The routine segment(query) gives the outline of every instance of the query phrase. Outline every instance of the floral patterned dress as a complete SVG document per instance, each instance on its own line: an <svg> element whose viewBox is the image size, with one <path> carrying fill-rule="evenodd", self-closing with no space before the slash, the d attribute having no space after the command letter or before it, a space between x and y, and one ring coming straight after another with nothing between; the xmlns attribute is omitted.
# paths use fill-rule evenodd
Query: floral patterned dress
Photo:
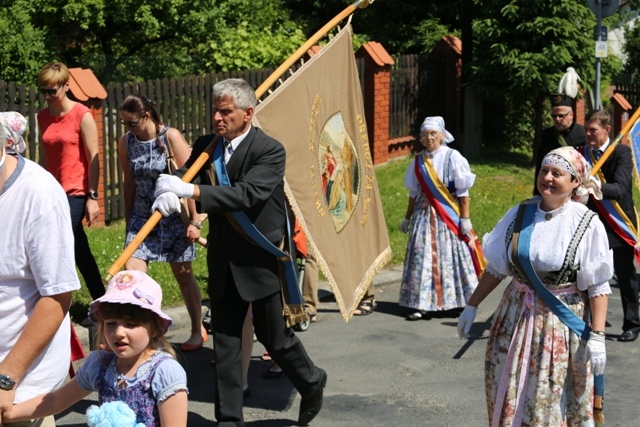
<svg viewBox="0 0 640 427"><path fill-rule="evenodd" d="M126 136L128 158L135 183L134 205L127 226L126 241L125 246L129 244L144 225L151 215L151 208L155 199L154 194L156 181L161 173L167 173L167 154L163 137L160 145L155 137L152 141L140 141L129 131ZM147 261L170 262L185 262L195 260L195 245L188 242L186 235L186 227L181 218L180 213L175 213L167 217L163 217L157 226L153 229L134 253L133 257ZM161 136L167 131L165 126L160 132Z"/></svg>
<svg viewBox="0 0 640 427"><path fill-rule="evenodd" d="M399 300L400 306L423 311L433 311L448 310L465 306L467 300L476 288L478 281L468 246L453 233L441 219L426 198L418 182L414 169L414 162L411 162L405 174L405 184L410 192L410 197L416 197L415 208L411 220ZM444 145L430 154L431 161L439 177L456 197L468 196L468 191L475 181L475 176L470 170L467 160L458 152Z"/></svg>
<svg viewBox="0 0 640 427"><path fill-rule="evenodd" d="M495 314L487 346L485 362L485 380L489 425L494 426L549 426L593 426L593 376L590 364L590 355L586 344L555 315L511 264L511 237L518 206L508 212L483 240L483 250L489 264L485 273L500 278L515 276L504 292ZM531 238L530 257L533 267L547 288L569 307L579 317L584 317L586 294L590 297L611 293L608 282L613 273L612 256L603 224L595 215L588 221L583 219L589 211L584 205L570 200L554 212L544 212L538 208L533 221L534 227Z"/></svg>

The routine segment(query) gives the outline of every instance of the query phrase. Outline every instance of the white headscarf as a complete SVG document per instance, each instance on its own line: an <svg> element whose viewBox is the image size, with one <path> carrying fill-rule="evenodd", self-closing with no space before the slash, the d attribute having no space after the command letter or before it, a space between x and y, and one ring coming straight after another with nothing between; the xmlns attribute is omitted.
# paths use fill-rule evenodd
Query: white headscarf
<svg viewBox="0 0 640 427"><path fill-rule="evenodd" d="M444 119L440 116L432 116L426 118L423 122L420 127L420 131L430 130L442 132L444 137L443 138L443 143L447 144L455 140L453 137L445 128Z"/></svg>
<svg viewBox="0 0 640 427"><path fill-rule="evenodd" d="M22 153L26 148L26 144L23 135L26 130L27 120L22 114L14 111L10 111L8 112L0 112L0 125L4 130L5 135L7 139L11 139L13 142L13 146L7 146L10 152L12 150L18 153Z"/></svg>
<svg viewBox="0 0 640 427"><path fill-rule="evenodd" d="M572 192L572 199L585 204L588 200L590 193L598 200L602 200L602 194L600 188L596 182L596 178L590 175L591 167L579 151L570 146L563 146L551 151L543 158L542 165L551 165L559 167L575 177L580 185Z"/></svg>

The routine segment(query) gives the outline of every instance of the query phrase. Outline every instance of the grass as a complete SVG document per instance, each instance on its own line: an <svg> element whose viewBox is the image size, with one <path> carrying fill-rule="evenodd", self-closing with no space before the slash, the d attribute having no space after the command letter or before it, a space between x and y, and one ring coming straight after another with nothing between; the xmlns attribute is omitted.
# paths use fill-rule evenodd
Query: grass
<svg viewBox="0 0 640 427"><path fill-rule="evenodd" d="M482 158L471 164L472 171L477 175L476 181L470 192L471 200L471 219L477 234L481 236L490 230L508 209L520 201L531 196L533 187L533 170L529 165L529 156L525 153L506 153L494 151L485 151ZM408 192L404 185L404 174L411 160L411 155L376 167L376 171L387 228L393 253L390 265L403 264L407 238L398 227L404 217L408 199ZM87 232L92 251L102 272L106 272L123 250L125 231L124 221L117 221L104 228L88 228ZM177 306L182 304L181 295L168 263L150 263L148 274L163 286L163 306ZM205 249L197 245L197 256L193 266L196 277L205 298L206 294L207 269ZM84 285L81 290L75 294L71 313L75 321L83 320L91 299ZM206 237L207 227L206 221L202 230Z"/></svg>

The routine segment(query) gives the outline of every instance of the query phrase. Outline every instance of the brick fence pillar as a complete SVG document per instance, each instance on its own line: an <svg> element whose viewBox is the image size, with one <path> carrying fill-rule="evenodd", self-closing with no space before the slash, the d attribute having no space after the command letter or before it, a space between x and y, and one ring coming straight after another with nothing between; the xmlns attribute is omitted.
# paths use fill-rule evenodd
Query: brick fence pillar
<svg viewBox="0 0 640 427"><path fill-rule="evenodd" d="M617 135L627 123L633 113L631 104L628 101L622 94L615 92L611 99L613 108L612 125L612 130L610 135L614 139ZM625 135L621 142L628 144L630 143L627 135Z"/></svg>
<svg viewBox="0 0 640 427"><path fill-rule="evenodd" d="M387 162L389 158L389 133L390 111L391 67L395 62L379 42L367 42L356 53L356 57L365 59L364 93L364 106L371 154L373 163L378 164Z"/></svg>

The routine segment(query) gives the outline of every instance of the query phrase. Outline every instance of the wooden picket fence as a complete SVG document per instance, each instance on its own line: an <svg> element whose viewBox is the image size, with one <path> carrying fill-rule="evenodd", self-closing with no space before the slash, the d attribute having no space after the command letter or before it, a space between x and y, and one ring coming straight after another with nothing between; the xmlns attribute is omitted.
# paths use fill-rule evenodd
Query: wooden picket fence
<svg viewBox="0 0 640 427"><path fill-rule="evenodd" d="M181 131L190 144L201 136L212 132L212 87L217 81L229 78L243 78L253 87L259 87L274 70L267 68L258 70L249 70L184 77L159 79L145 82L111 83L106 86L107 98L102 101L102 138L104 159L101 166L105 200L105 222L124 217L122 197L122 174L118 159L117 143L126 130L119 122L118 107L129 94L136 94L148 97L155 104L164 123ZM390 137L415 134L415 124L423 115L420 100L424 78L421 74L419 64L424 60L417 55L396 56L391 87L391 119ZM37 162L42 158L36 115L46 105L44 97L38 93L37 86L0 81L0 111L18 111L28 119L28 127L25 137L27 142L26 157ZM362 59L356 59L364 96L365 87L364 83L365 63ZM280 83L275 83L272 90ZM269 96L269 91L263 97ZM299 63L292 71L298 68Z"/></svg>

